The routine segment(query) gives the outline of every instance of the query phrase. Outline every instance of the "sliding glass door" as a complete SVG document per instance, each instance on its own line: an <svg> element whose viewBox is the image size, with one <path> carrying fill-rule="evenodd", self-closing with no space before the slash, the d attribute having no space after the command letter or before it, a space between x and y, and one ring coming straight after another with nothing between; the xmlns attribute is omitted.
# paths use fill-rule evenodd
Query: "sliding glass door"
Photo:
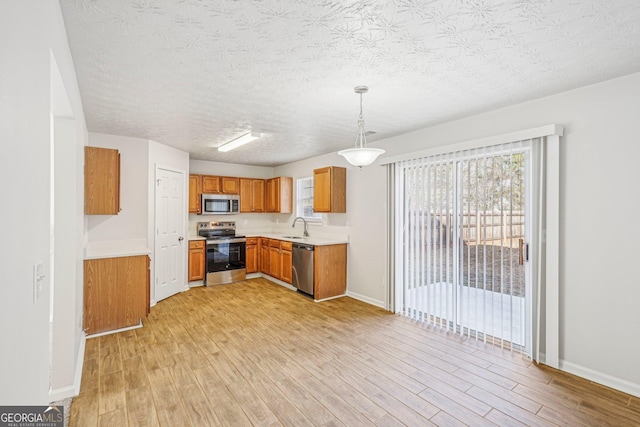
<svg viewBox="0 0 640 427"><path fill-rule="evenodd" d="M519 142L511 144L440 155L401 162L396 165L396 311L414 319L441 327L461 335L528 352L530 347L531 305L530 273L527 265L529 233L529 144Z"/></svg>

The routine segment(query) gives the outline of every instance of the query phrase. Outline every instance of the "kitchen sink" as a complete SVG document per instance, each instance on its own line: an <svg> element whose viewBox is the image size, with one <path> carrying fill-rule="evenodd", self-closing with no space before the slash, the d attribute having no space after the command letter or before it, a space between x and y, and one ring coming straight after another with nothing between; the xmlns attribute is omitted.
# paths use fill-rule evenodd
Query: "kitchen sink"
<svg viewBox="0 0 640 427"><path fill-rule="evenodd" d="M281 236L282 238L291 239L297 239L301 240L305 239L304 237L296 236Z"/></svg>

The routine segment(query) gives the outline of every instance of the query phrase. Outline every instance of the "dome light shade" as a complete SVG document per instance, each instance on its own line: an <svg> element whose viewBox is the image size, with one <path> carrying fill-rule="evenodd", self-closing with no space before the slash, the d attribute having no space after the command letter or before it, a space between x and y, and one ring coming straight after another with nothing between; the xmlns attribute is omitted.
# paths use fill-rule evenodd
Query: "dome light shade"
<svg viewBox="0 0 640 427"><path fill-rule="evenodd" d="M368 92L368 86L358 86L354 88L355 92L360 95L360 113L358 121L358 131L355 143L355 148L347 149L339 151L338 154L344 157L349 163L362 169L362 167L370 165L376 160L379 155L383 154L386 150L375 148L366 148L366 139L364 127L364 122L362 108L362 94Z"/></svg>
<svg viewBox="0 0 640 427"><path fill-rule="evenodd" d="M381 149L375 148L369 148L363 147L361 148L354 148L342 150L337 153L342 156L352 165L360 167L367 166L373 163L377 158L377 157L386 151Z"/></svg>

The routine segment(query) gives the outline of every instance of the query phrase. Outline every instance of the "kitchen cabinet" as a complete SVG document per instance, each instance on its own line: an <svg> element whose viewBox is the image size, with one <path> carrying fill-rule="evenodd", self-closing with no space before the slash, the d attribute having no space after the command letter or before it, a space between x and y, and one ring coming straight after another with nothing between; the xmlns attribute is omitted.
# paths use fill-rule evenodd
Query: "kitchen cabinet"
<svg viewBox="0 0 640 427"><path fill-rule="evenodd" d="M269 271L270 263L270 253L269 240L271 239L265 238L260 238L259 251L260 249L260 261L259 266L261 273L269 274L270 270Z"/></svg>
<svg viewBox="0 0 640 427"><path fill-rule="evenodd" d="M258 272L258 261L259 257L258 252L258 238L254 237L248 237L246 241L246 274Z"/></svg>
<svg viewBox="0 0 640 427"><path fill-rule="evenodd" d="M269 244L270 248L269 249L269 275L275 278L280 279L281 266L280 251L280 240L270 239Z"/></svg>
<svg viewBox="0 0 640 427"><path fill-rule="evenodd" d="M207 194L214 194L221 193L221 184L220 177L214 176L202 175L202 193Z"/></svg>
<svg viewBox="0 0 640 427"><path fill-rule="evenodd" d="M89 335L138 325L142 319L148 315L150 306L149 269L149 257L145 255L135 256L84 260L84 331Z"/></svg>
<svg viewBox="0 0 640 427"><path fill-rule="evenodd" d="M314 247L314 299L319 300L346 294L346 286L347 274L346 270L347 262L347 244L338 244L336 245L323 245Z"/></svg>
<svg viewBox="0 0 640 427"><path fill-rule="evenodd" d="M266 211L276 213L292 213L292 177L277 177L266 180Z"/></svg>
<svg viewBox="0 0 640 427"><path fill-rule="evenodd" d="M209 194L238 194L240 189L239 186L239 178L235 177L202 175L202 193Z"/></svg>
<svg viewBox="0 0 640 427"><path fill-rule="evenodd" d="M291 284L292 282L292 243L287 241L281 241L280 250L280 279L285 282Z"/></svg>
<svg viewBox="0 0 640 427"><path fill-rule="evenodd" d="M202 175L189 175L189 213L201 214L201 206L202 184Z"/></svg>
<svg viewBox="0 0 640 427"><path fill-rule="evenodd" d="M205 272L205 261L206 257L205 250L205 240L193 240L189 242L188 267L188 281L204 280Z"/></svg>
<svg viewBox="0 0 640 427"><path fill-rule="evenodd" d="M239 178L233 177L220 177L221 181L221 189L222 193L227 194L239 194L240 189L239 184Z"/></svg>
<svg viewBox="0 0 640 427"><path fill-rule="evenodd" d="M121 211L120 204L120 155L119 150L85 146L85 214L90 215L116 215Z"/></svg>
<svg viewBox="0 0 640 427"><path fill-rule="evenodd" d="M346 213L346 169L341 167L331 166L314 170L314 212L329 213Z"/></svg>
<svg viewBox="0 0 640 427"><path fill-rule="evenodd" d="M255 179L239 178L240 210L241 213L252 212L265 212L265 179Z"/></svg>

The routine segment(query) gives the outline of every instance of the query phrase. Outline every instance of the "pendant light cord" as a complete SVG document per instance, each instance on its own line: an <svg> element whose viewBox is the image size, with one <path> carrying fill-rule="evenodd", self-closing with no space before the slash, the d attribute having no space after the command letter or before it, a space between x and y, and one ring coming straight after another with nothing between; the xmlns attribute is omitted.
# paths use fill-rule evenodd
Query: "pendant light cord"
<svg viewBox="0 0 640 427"><path fill-rule="evenodd" d="M362 92L360 92L360 113L358 123L358 133L356 139L356 148L364 148L366 145L366 138L364 128L363 109Z"/></svg>

